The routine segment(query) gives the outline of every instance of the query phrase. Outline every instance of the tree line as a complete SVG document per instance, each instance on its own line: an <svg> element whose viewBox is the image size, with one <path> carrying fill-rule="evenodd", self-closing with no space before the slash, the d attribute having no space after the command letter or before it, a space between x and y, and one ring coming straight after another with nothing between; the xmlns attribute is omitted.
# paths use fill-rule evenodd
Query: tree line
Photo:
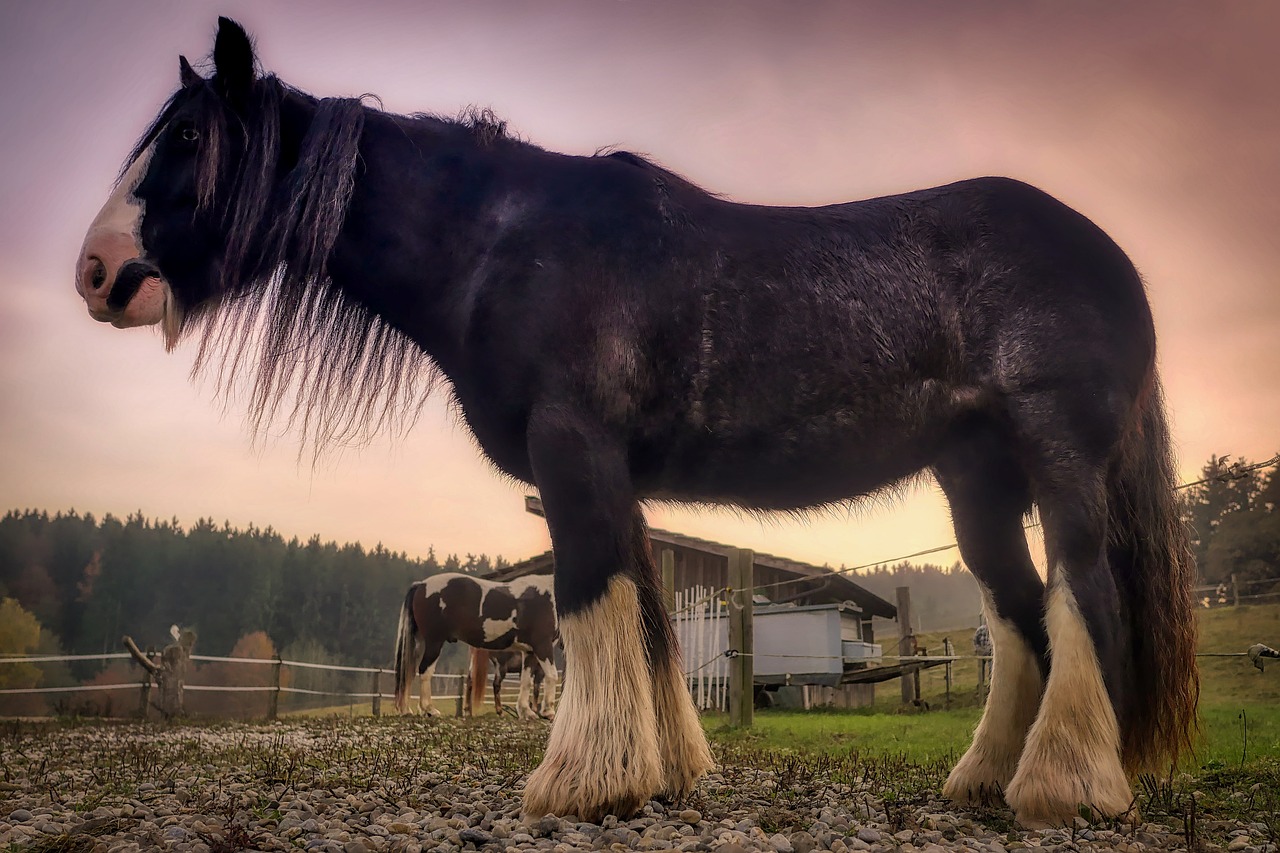
<svg viewBox="0 0 1280 853"><path fill-rule="evenodd" d="M1179 507L1189 530L1201 587L1227 586L1243 591L1246 600L1280 600L1280 466L1275 463L1256 465L1246 459L1214 455L1202 468L1197 482L1179 491ZM948 630L975 625L981 609L981 595L974 577L958 562L950 566L919 565L903 561L856 574L856 582L892 602L897 586L910 586L917 631ZM887 628L877 626L878 636ZM1213 598L1211 592L1198 597Z"/></svg>
<svg viewBox="0 0 1280 853"><path fill-rule="evenodd" d="M505 565L504 559L477 555L415 558L383 548L284 537L270 527L239 529L204 518L186 529L175 520L152 520L138 513L123 518L28 510L8 512L0 521L0 653L88 654L120 651L120 637L128 632L142 644L163 644L172 624L197 630L200 654L226 655L236 648L275 649L288 659L382 667L390 662L398 611L409 583L444 570L483 573ZM1251 467L1247 461L1215 456L1204 465L1199 482L1179 492L1184 518L1189 523L1201 585L1210 586L1235 581L1255 595L1280 594L1280 475L1275 464ZM917 565L906 561L858 574L856 581L891 601L896 586L911 586L914 610L924 631L973 626L982 605L972 576L960 566ZM0 687L25 679L19 666L0 667ZM71 676L90 678L100 667L99 663L72 664Z"/></svg>
<svg viewBox="0 0 1280 853"><path fill-rule="evenodd" d="M438 558L432 548L424 559L374 546L285 538L271 527L239 529L204 518L186 529L175 520L152 520L137 512L124 518L28 510L8 512L0 521L0 600L11 612L13 629L0 634L0 642L26 648L0 648L1 652L89 654L120 651L122 634L131 634L141 644L164 644L173 624L197 631L199 654L227 655L245 638L262 631L285 657L368 666L382 666L391 662L398 612L409 583L446 570L482 574L506 563L482 554ZM91 663L75 674L87 677L97 666Z"/></svg>

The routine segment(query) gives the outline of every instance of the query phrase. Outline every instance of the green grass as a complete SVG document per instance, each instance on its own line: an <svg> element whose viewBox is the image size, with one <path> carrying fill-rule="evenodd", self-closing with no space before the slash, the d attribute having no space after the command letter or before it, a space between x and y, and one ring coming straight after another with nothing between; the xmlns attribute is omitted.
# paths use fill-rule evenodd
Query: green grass
<svg viewBox="0 0 1280 853"><path fill-rule="evenodd" d="M947 711L901 714L871 713L864 710L757 711L751 730L737 730L729 727L726 714L704 716L704 726L712 739L727 743L737 743L817 755L838 755L853 752L865 755L902 756L917 761L943 760L958 757L967 744L981 714L977 707Z"/></svg>
<svg viewBox="0 0 1280 853"><path fill-rule="evenodd" d="M1262 705L1280 705L1280 661L1272 662L1267 672L1259 671L1243 657L1201 657L1200 661L1202 701L1207 707L1239 703L1243 707ZM1280 603L1232 608L1201 609L1198 651L1202 653L1241 653L1256 642L1280 649ZM978 662L973 659L954 662L950 707L977 707L977 702ZM920 645L932 655L943 654L943 637L950 637L958 655L972 655L972 630L962 629L954 631L931 632L918 635ZM945 665L921 671L921 695L931 707L948 707L946 696ZM878 685L875 708L894 712L901 703L897 680Z"/></svg>
<svg viewBox="0 0 1280 853"><path fill-rule="evenodd" d="M915 713L888 714L863 711L757 711L751 730L730 729L724 714L703 718L710 738L728 744L745 744L803 754L835 756L852 752L867 756L893 756L921 762L957 759L967 746L981 713L976 707ZM1280 761L1280 706L1253 703L1202 705L1201 714L1204 738L1196 756L1189 761L1186 769L1236 767L1267 761Z"/></svg>

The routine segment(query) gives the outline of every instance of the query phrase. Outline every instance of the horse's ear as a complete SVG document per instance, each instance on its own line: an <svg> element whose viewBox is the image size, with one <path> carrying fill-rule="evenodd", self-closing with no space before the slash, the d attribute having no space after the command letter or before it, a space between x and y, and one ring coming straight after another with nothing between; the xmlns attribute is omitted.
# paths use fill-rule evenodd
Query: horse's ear
<svg viewBox="0 0 1280 853"><path fill-rule="evenodd" d="M240 102L247 98L254 79L254 56L252 44L245 30L237 23L226 17L220 17L213 54L215 69L214 80L223 96L235 102Z"/></svg>
<svg viewBox="0 0 1280 853"><path fill-rule="evenodd" d="M198 85L203 82L203 78L192 68L185 56L180 56L180 79L181 85L185 88L190 88Z"/></svg>

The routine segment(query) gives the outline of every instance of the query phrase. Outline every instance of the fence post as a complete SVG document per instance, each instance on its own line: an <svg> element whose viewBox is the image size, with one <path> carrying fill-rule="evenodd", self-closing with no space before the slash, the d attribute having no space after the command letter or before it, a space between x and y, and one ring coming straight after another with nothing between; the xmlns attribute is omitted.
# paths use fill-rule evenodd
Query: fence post
<svg viewBox="0 0 1280 853"><path fill-rule="evenodd" d="M1239 586L1236 573L1232 573L1230 577L1233 599L1233 606L1238 607L1240 603Z"/></svg>
<svg viewBox="0 0 1280 853"><path fill-rule="evenodd" d="M665 607L669 614L675 609L674 598L675 573L674 560L674 552L670 549L664 549L661 553L661 574Z"/></svg>
<svg viewBox="0 0 1280 853"><path fill-rule="evenodd" d="M729 661L729 697L730 725L734 727L751 727L753 723L754 697L753 626L754 553L749 549L734 549L729 556L729 599L728 648L736 650L740 653Z"/></svg>
<svg viewBox="0 0 1280 853"><path fill-rule="evenodd" d="M953 662L949 660L945 665L945 699L946 707L950 709L951 701L951 694L953 682ZM943 651L944 655L950 657L954 656L954 646L949 636L943 639Z"/></svg>
<svg viewBox="0 0 1280 853"><path fill-rule="evenodd" d="M917 667L913 673L914 691L918 700L923 704L922 676L923 668ZM928 656L928 649L925 647L918 647L916 651L916 655Z"/></svg>
<svg viewBox="0 0 1280 853"><path fill-rule="evenodd" d="M380 678L382 672L379 668L372 673L372 715L379 718L381 707Z"/></svg>
<svg viewBox="0 0 1280 853"><path fill-rule="evenodd" d="M457 698L456 703L455 716L460 718L465 716L470 717L474 716L476 710L471 705L471 686L472 678L469 664L464 676L460 679L461 691Z"/></svg>
<svg viewBox="0 0 1280 853"><path fill-rule="evenodd" d="M140 687L140 695L139 716L141 720L146 721L149 715L149 695L152 681L150 672L145 672Z"/></svg>
<svg viewBox="0 0 1280 853"><path fill-rule="evenodd" d="M907 658L915 655L910 596L910 588L906 586L896 587L897 618L899 633L899 666L905 665ZM911 673L904 673L901 678L901 692L903 705L913 705L918 698L916 682Z"/></svg>
<svg viewBox="0 0 1280 853"><path fill-rule="evenodd" d="M282 670L283 666L281 657L278 654L274 656L273 670L274 672L274 689L269 696L268 719L274 722L278 717L278 710L282 681Z"/></svg>

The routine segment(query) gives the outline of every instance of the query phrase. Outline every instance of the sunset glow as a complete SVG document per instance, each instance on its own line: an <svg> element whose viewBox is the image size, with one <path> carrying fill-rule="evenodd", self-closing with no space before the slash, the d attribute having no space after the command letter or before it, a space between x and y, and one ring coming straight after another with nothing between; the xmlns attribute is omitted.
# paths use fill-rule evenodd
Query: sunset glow
<svg viewBox="0 0 1280 853"><path fill-rule="evenodd" d="M1275 4L1032 4L459 2L426 4L46 2L0 10L0 152L0 257L6 302L0 321L0 506L214 520L273 527L285 534L383 545L413 555L481 552L517 560L549 548L544 521L523 511L526 488L505 481L485 462L439 392L409 433L330 453L313 468L289 434L249 435L239 399L219 400L209 379L188 380L195 349L188 343L167 356L156 334L93 323L73 287L73 267L86 227L107 197L127 150L177 84L179 52L195 60L208 54L218 14L234 16L256 37L263 68L319 96L375 93L387 110L452 115L470 105L490 107L521 137L549 149L587 155L606 145L643 153L710 190L740 201L802 205L847 201L988 174L1010 175L1039 186L1094 219L1130 254L1146 279L1160 339L1160 365L1185 480L1214 452L1265 458L1280 449L1280 61L1274 46L1280 10ZM930 480L924 479L887 499L796 518L752 516L721 509L651 508L653 525L820 564L867 564L953 541L947 509ZM959 559L951 550L926 558L942 564Z"/></svg>

